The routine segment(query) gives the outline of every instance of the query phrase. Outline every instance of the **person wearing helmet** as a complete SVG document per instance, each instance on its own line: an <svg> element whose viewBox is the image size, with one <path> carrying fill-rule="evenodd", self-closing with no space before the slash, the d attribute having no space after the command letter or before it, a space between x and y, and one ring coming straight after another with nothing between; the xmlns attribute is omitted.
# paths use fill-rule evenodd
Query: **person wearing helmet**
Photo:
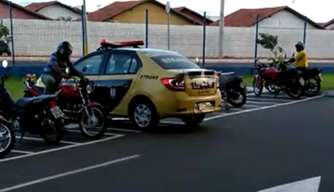
<svg viewBox="0 0 334 192"><path fill-rule="evenodd" d="M69 68L70 72L73 76L77 76L81 78L84 78L83 74L76 70L73 66L70 61L70 57L72 53L73 49L71 44L67 41L63 41L58 45L57 50L56 52L52 53L41 77L41 79L44 85L45 85L44 94L49 94L54 93L56 89L59 85L61 82L63 78L69 78L71 75L66 73L66 68Z"/></svg>
<svg viewBox="0 0 334 192"><path fill-rule="evenodd" d="M289 60L290 63L295 63L295 67L302 70L307 68L308 66L308 61L306 52L304 46L302 42L298 42L295 46L297 52L294 57Z"/></svg>

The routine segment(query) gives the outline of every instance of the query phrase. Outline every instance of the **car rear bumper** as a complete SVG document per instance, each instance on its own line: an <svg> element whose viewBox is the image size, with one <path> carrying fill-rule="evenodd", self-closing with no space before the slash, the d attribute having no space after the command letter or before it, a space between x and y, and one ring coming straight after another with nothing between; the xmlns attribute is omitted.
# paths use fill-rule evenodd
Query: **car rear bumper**
<svg viewBox="0 0 334 192"><path fill-rule="evenodd" d="M163 101L168 103L168 105L157 105L160 106L165 106L163 107L157 108L159 115L161 118L172 117L178 117L189 116L199 114L208 114L216 112L221 110L221 95L219 91L214 95L209 96L195 97L187 96L177 97L175 100L170 98ZM212 109L200 111L196 109L196 104L200 103L210 102L212 105Z"/></svg>

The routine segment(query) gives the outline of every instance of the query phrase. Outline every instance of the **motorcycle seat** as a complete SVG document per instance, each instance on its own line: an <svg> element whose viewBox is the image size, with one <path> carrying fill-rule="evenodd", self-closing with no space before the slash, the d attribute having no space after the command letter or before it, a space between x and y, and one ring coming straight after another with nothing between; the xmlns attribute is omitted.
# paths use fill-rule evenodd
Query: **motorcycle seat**
<svg viewBox="0 0 334 192"><path fill-rule="evenodd" d="M36 85L31 83L31 84L28 85L32 88L32 89L36 91L40 94L43 94L44 90L44 88L42 87L36 86Z"/></svg>
<svg viewBox="0 0 334 192"><path fill-rule="evenodd" d="M15 108L17 109L26 107L27 105L40 103L43 102L47 100L51 100L56 98L56 95L39 95L41 96L31 97L23 97L18 100L15 104Z"/></svg>

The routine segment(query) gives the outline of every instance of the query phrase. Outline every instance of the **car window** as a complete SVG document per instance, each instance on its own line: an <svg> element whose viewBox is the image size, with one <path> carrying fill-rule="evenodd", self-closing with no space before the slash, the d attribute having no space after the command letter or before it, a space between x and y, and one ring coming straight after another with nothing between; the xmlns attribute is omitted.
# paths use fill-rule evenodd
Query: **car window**
<svg viewBox="0 0 334 192"><path fill-rule="evenodd" d="M100 54L99 54L85 58L85 59L77 63L76 63L74 67L79 71L83 73L85 75L94 75L98 74L99 70L100 67L103 59L104 54L102 53ZM83 68L86 67L87 67L87 69L84 73L83 71Z"/></svg>
<svg viewBox="0 0 334 192"><path fill-rule="evenodd" d="M123 74L136 73L138 69L138 62L137 64L135 57L134 59L131 55L121 54L112 54L109 59L107 67L105 74L109 75L116 74Z"/></svg>
<svg viewBox="0 0 334 192"><path fill-rule="evenodd" d="M184 56L180 55L161 55L159 56L153 56L150 58L161 67L164 69L168 70L169 69L199 69L200 67L195 63L189 59Z"/></svg>

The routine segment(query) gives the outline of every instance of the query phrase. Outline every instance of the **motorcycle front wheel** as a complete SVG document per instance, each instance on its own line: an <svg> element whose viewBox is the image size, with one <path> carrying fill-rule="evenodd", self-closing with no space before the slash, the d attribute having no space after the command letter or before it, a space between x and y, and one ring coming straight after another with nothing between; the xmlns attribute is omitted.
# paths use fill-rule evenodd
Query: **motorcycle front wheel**
<svg viewBox="0 0 334 192"><path fill-rule="evenodd" d="M94 106L87 106L85 110L84 108L79 115L79 127L81 131L81 132L86 138L91 139L98 139L102 137L105 133L107 128L107 117L104 110L100 107Z"/></svg>
<svg viewBox="0 0 334 192"><path fill-rule="evenodd" d="M231 104L232 106L237 107L242 107L246 102L247 98L246 93L242 87L240 86L236 86L238 87L233 87L232 89L227 91L227 102ZM239 100L240 98L240 102Z"/></svg>
<svg viewBox="0 0 334 192"><path fill-rule="evenodd" d="M3 123L0 123L0 158L2 158L6 156L6 155L10 153L13 148L14 147L16 138L15 135L14 131L9 127L10 126Z"/></svg>
<svg viewBox="0 0 334 192"><path fill-rule="evenodd" d="M263 88L263 83L261 77L257 76L256 75L253 79L253 85L252 83L253 89L253 91L256 96L260 96L262 94Z"/></svg>

